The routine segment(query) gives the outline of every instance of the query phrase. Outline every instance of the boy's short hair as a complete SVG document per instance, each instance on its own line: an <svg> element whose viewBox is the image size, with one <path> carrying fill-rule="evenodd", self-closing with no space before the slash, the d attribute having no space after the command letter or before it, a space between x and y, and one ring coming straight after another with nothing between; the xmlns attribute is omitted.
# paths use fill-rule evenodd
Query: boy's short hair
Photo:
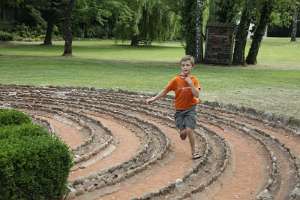
<svg viewBox="0 0 300 200"><path fill-rule="evenodd" d="M185 56L181 58L180 63L179 61L180 64L185 61L190 61L192 65L195 65L194 57L190 55L185 55Z"/></svg>

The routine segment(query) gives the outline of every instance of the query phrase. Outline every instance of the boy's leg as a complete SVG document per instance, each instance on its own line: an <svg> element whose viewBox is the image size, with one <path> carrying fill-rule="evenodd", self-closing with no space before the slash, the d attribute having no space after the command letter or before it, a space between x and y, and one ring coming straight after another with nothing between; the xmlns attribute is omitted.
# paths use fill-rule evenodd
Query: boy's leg
<svg viewBox="0 0 300 200"><path fill-rule="evenodd" d="M185 140L187 136L187 129L182 129L178 132L180 132L180 138L183 140Z"/></svg>
<svg viewBox="0 0 300 200"><path fill-rule="evenodd" d="M187 136L189 137L190 147L191 145L191 151L193 159L196 159L201 157L201 156L198 151L197 146L198 148L198 143L195 139L194 132L195 126L196 128L196 107L192 107L194 108L191 108L189 112L188 112L184 118L184 122L186 129Z"/></svg>
<svg viewBox="0 0 300 200"><path fill-rule="evenodd" d="M187 136L186 128L185 127L184 122L184 118L180 111L177 111L175 115L175 122L176 126L179 130L180 138L183 140L185 140Z"/></svg>
<svg viewBox="0 0 300 200"><path fill-rule="evenodd" d="M195 140L193 132L193 129L189 128L184 129L186 130L186 133L189 139L190 144L191 148L191 152L193 156L195 152Z"/></svg>

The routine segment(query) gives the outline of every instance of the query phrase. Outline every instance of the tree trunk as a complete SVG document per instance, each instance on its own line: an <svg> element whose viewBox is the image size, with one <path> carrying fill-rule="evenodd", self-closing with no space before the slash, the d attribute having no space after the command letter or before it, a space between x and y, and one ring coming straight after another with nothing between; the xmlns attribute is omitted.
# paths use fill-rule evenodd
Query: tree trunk
<svg viewBox="0 0 300 200"><path fill-rule="evenodd" d="M258 25L254 33L253 39L252 42L248 55L246 59L247 64L251 64L253 65L257 63L257 57L260 47L261 43L266 31L267 25L269 24L271 15L273 8L274 0L268 0L264 2L261 10L260 11L261 15L259 20Z"/></svg>
<svg viewBox="0 0 300 200"><path fill-rule="evenodd" d="M298 11L296 8L293 15L292 29L291 36L291 41L294 42L296 41L297 29L297 23L298 15Z"/></svg>
<svg viewBox="0 0 300 200"><path fill-rule="evenodd" d="M234 52L233 59L233 65L244 65L245 63L245 49L247 41L248 31L249 33L249 28L251 20L251 14L253 7L253 5L252 0L246 0L244 9L243 10L239 25L238 24L238 29L236 33L235 42Z"/></svg>
<svg viewBox="0 0 300 200"><path fill-rule="evenodd" d="M196 28L195 35L195 43L196 41L195 48L195 63L199 63L203 62L203 40L202 36L203 31L202 18L202 2L201 0L197 0L196 11L196 15L195 30Z"/></svg>
<svg viewBox="0 0 300 200"><path fill-rule="evenodd" d="M47 45L52 45L52 36L54 24L52 20L50 20L47 22L47 26L46 35L44 41L44 43L42 44Z"/></svg>
<svg viewBox="0 0 300 200"><path fill-rule="evenodd" d="M185 15L183 20L184 22L184 31L185 41L186 45L185 50L186 55L194 55L195 53L195 22L194 22L192 14L190 13L192 8L193 8L193 4L192 6L188 5L185 5L186 8L183 10L187 11L183 14ZM185 4L192 4L187 0L185 0Z"/></svg>
<svg viewBox="0 0 300 200"><path fill-rule="evenodd" d="M138 37L138 35L133 35L131 39L131 46L136 46L134 47L138 46L139 42Z"/></svg>
<svg viewBox="0 0 300 200"><path fill-rule="evenodd" d="M72 34L71 21L72 11L75 4L75 0L70 0L65 10L64 18L63 23L63 37L65 41L64 50L63 56L71 56L72 54Z"/></svg>
<svg viewBox="0 0 300 200"><path fill-rule="evenodd" d="M183 13L182 19L183 17L184 33L185 37L186 45L185 51L186 55L190 55L194 57L195 57L195 62L198 63L203 62L203 40L202 36L203 30L202 31L203 17L202 18L203 10L203 2L204 1L200 0L195 1L185 0L182 15Z"/></svg>

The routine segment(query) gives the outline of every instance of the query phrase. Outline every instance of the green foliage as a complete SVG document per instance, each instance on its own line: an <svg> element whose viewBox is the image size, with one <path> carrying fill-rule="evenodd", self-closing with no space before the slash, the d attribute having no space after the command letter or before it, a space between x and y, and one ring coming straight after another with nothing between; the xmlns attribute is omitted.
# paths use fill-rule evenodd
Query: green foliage
<svg viewBox="0 0 300 200"><path fill-rule="evenodd" d="M32 1L27 3L30 4L36 9L36 10L40 12L40 16L47 21L50 19L48 18L54 18L50 20L57 21L58 21L61 16L62 16L63 8L65 5L65 1L61 0L30 0Z"/></svg>
<svg viewBox="0 0 300 200"><path fill-rule="evenodd" d="M76 2L76 5L74 9L73 16L72 27L73 25L74 34L79 37L86 38L98 38L102 37L106 35L105 31L105 26L107 22L112 15L112 10L118 10L118 8L116 7L111 7L110 2L113 4L114 1L106 1L86 0L81 0ZM122 7L121 3L119 6Z"/></svg>
<svg viewBox="0 0 300 200"><path fill-rule="evenodd" d="M150 43L154 40L166 40L183 39L183 35L181 31L183 30L183 25L181 17L183 0L118 0L77 0L75 9L72 15L72 26L73 32L76 37L87 38L114 38L124 40L129 39L130 41L133 37ZM18 27L17 30L11 28L4 31L17 33L16 39L33 41L43 39L46 31L46 23L50 22L60 28L66 1L62 0L2 0L0 5L9 15L15 17L13 24L9 27ZM230 23L238 23L245 0L209 0L209 21L214 21ZM274 11L272 14L272 23L278 26L290 26L293 12L299 5L299 0L276 0L274 3ZM264 0L252 0L256 3L257 13L259 16L259 7ZM253 18L253 22L257 22L258 16ZM187 1L192 4L197 1ZM55 34L61 34L59 29ZM0 20L5 21L5 17Z"/></svg>
<svg viewBox="0 0 300 200"><path fill-rule="evenodd" d="M41 10L39 10L40 6L40 1L34 0L23 0L21 1L13 1L9 3L4 3L3 8L5 11L1 17L8 18L7 25L2 29L8 32L13 33L15 40L23 40L30 41L41 40L44 36L46 26L46 22L42 16Z"/></svg>
<svg viewBox="0 0 300 200"><path fill-rule="evenodd" d="M31 121L31 119L25 114L21 112L15 110L9 109L0 109L0 127L10 125L20 125L26 123L30 123Z"/></svg>
<svg viewBox="0 0 300 200"><path fill-rule="evenodd" d="M40 10L38 10L38 6L36 5L34 1L32 2L34 3L27 3L28 0L26 1L25 2L23 6L27 13L31 18L32 19L34 20L34 25L38 25L45 26L45 20L42 18Z"/></svg>
<svg viewBox="0 0 300 200"><path fill-rule="evenodd" d="M118 14L117 17L117 21L115 31L117 39L131 39L136 36L137 41L143 41L150 45L153 40L170 40L178 36L180 28L179 21L180 23L180 18L177 12L178 11L176 7L173 3L167 0L144 0L138 1L122 0L124 7Z"/></svg>
<svg viewBox="0 0 300 200"><path fill-rule="evenodd" d="M24 2L24 0L1 0L0 5L3 7L7 6L8 7L14 8L19 6L20 4Z"/></svg>
<svg viewBox="0 0 300 200"><path fill-rule="evenodd" d="M298 9L300 13L300 1L298 0L276 0L274 4L274 10L271 16L271 21L272 25L275 25L281 27L288 27L290 26L292 22L292 18L294 11Z"/></svg>
<svg viewBox="0 0 300 200"><path fill-rule="evenodd" d="M44 27L40 26L42 25L38 25L35 27L31 27L24 24L19 24L21 25L17 25L13 28L14 36L15 40L22 41L39 41L43 39L44 37Z"/></svg>
<svg viewBox="0 0 300 200"><path fill-rule="evenodd" d="M143 39L148 41L159 40L164 40L171 39L175 36L177 31L178 31L178 27L176 27L179 17L174 12L170 10L170 8L165 2L161 1L148 1L143 5L142 10L142 16L138 25L139 27L140 32L139 37Z"/></svg>
<svg viewBox="0 0 300 200"><path fill-rule="evenodd" d="M24 121L23 123L18 123L20 124L15 123L11 123L10 125L1 126L0 129L0 139L3 140L3 139L16 138L20 137L21 139L24 137L31 137L48 136L49 134L47 130L37 125L30 123ZM15 111L15 113L17 112L19 111Z"/></svg>
<svg viewBox="0 0 300 200"><path fill-rule="evenodd" d="M27 123L16 126L17 125L0 127L0 200L21 200L33 199L48 200L60 200L66 191L66 183L69 171L72 164L72 160L67 146L61 142L58 138L50 135L47 130L39 126ZM0 111L4 113L8 111Z"/></svg>
<svg viewBox="0 0 300 200"><path fill-rule="evenodd" d="M1 31L0 32L0 41L12 41L13 39L13 35L7 32Z"/></svg>
<svg viewBox="0 0 300 200"><path fill-rule="evenodd" d="M115 38L123 40L129 39L133 36L132 35L138 34L138 28L135 21L135 13L126 3L123 7L122 5L122 9L117 10L117 14L116 12L114 15L116 19L114 31Z"/></svg>
<svg viewBox="0 0 300 200"><path fill-rule="evenodd" d="M238 15L241 10L240 11L241 5L241 0L213 0L214 3L215 1L215 15L216 15L215 19L217 22L226 23L231 23L235 24L237 20Z"/></svg>

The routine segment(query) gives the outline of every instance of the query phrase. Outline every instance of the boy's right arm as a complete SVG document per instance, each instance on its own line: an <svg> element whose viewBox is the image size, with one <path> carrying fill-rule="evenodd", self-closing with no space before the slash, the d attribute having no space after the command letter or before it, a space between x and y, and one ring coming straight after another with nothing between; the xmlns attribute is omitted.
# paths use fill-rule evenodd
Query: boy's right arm
<svg viewBox="0 0 300 200"><path fill-rule="evenodd" d="M161 91L155 96L147 99L146 98L146 103L149 104L150 104L160 98L164 96L169 92L167 91L169 90L165 89Z"/></svg>

